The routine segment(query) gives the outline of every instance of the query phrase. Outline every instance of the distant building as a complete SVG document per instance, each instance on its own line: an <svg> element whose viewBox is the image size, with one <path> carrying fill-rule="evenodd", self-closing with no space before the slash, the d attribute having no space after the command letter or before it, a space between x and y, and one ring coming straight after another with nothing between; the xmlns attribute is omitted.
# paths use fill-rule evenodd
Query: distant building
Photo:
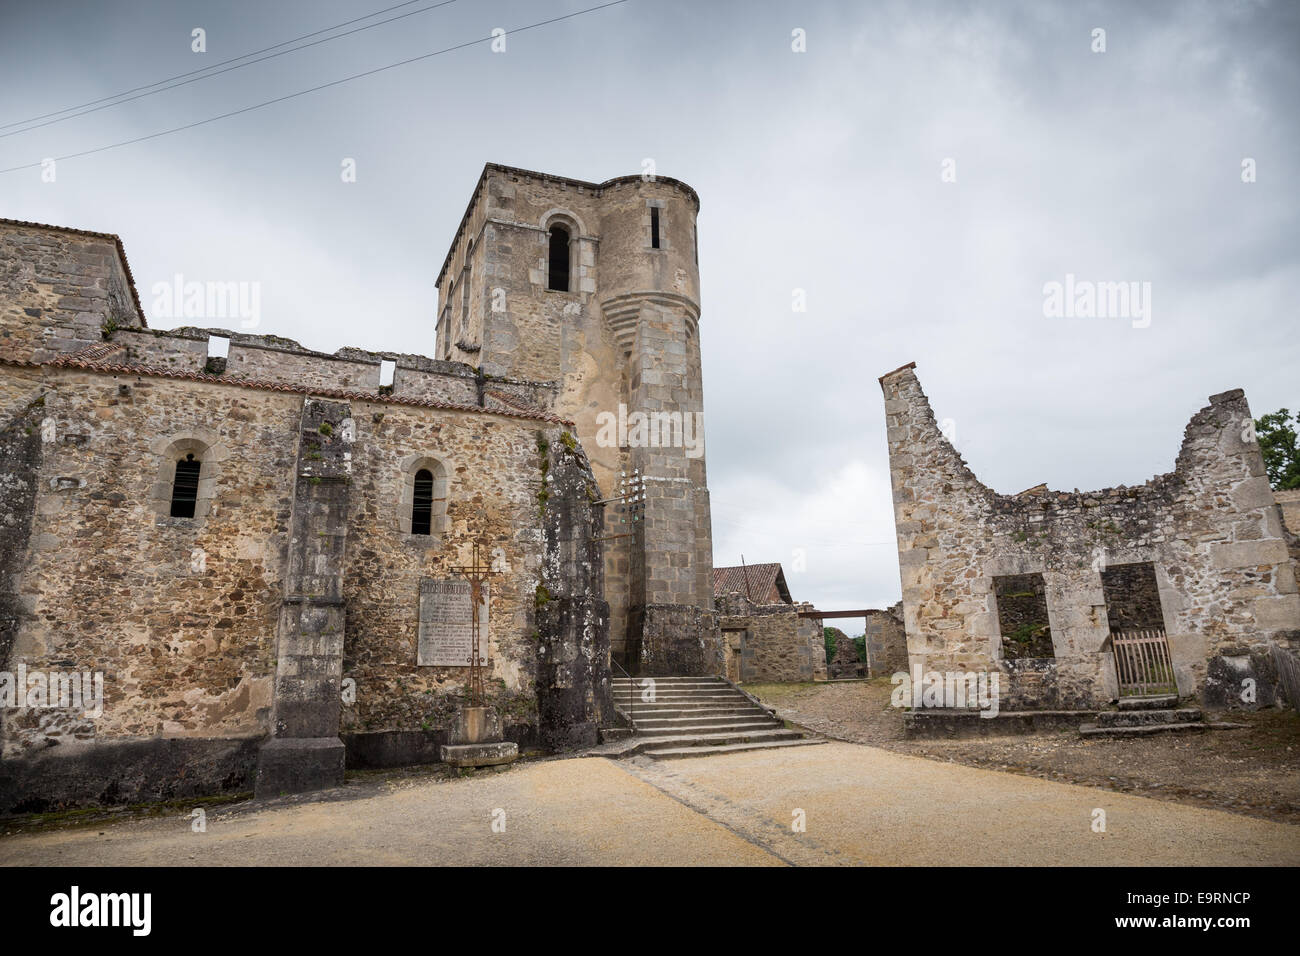
<svg viewBox="0 0 1300 956"><path fill-rule="evenodd" d="M765 563L743 566L713 568L714 599L725 597L728 593L737 592L756 604L794 604L780 563Z"/></svg>

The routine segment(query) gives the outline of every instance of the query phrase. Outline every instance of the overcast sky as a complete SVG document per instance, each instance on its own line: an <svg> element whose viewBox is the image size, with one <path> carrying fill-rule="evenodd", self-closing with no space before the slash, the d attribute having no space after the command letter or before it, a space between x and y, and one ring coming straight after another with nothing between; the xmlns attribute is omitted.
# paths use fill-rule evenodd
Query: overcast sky
<svg viewBox="0 0 1300 956"><path fill-rule="evenodd" d="M0 174L0 215L120 234L149 314L151 285L173 278L262 283L261 328L328 352L344 346L433 354L437 272L484 162L491 161L595 181L641 172L643 159L698 189L707 455L714 514L715 563L783 561L794 596L828 609L888 605L900 596L879 375L909 361L978 477L1010 494L1042 482L1063 490L1138 483L1172 468L1186 422L1216 392L1242 386L1255 414L1298 405L1300 3L1143 3L631 1L508 37L502 54L486 42L168 136L59 162L51 184L35 168ZM27 119L197 69L392 6L395 0L198 3L0 0L0 125ZM38 162L180 126L421 54L592 7L602 0L459 0L435 10L426 0L383 14L404 19L119 106L0 139L0 169ZM1151 283L1147 318L1046 317L1044 284L1075 281ZM357 182L340 181L343 158L356 159ZM206 30L206 54L191 51L193 28ZM794 30L805 31L806 53L792 50ZM1242 182L1245 159L1254 160L1256 182ZM806 312L793 310L794 289L806 294ZM185 323L148 314L154 328Z"/></svg>

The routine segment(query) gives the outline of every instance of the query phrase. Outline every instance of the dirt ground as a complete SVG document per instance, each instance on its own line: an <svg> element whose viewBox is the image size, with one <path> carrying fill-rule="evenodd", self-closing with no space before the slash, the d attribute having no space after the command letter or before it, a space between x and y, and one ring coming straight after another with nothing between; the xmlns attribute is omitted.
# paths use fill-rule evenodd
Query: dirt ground
<svg viewBox="0 0 1300 956"><path fill-rule="evenodd" d="M813 746L748 751L669 761L583 757L521 761L503 770L465 775L378 772L324 793L211 807L199 829L183 806L149 817L0 836L0 865L166 866L573 865L664 866L710 865L959 865L1184 866L1300 864L1300 828L1277 822L914 757L853 743L829 742ZM1095 828L1099 810L1106 826Z"/></svg>
<svg viewBox="0 0 1300 956"><path fill-rule="evenodd" d="M1221 809L1281 822L1300 824L1300 719L1294 711L1234 712L1230 721L1248 725L1242 729L1182 735L1171 734L1135 739L1083 738L1072 732L963 740L904 740L900 712L890 705L891 684L885 678L868 681L809 684L748 684L745 689L777 709L782 718L827 736L920 757L1086 785L1197 806Z"/></svg>

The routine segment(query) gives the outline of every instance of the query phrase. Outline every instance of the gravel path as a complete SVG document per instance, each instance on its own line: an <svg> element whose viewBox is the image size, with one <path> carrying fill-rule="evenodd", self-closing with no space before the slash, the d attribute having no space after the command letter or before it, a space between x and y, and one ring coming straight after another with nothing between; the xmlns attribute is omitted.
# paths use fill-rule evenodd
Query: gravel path
<svg viewBox="0 0 1300 956"><path fill-rule="evenodd" d="M1300 828L1121 794L915 758L852 744L832 744L666 762L569 759L522 763L502 772L461 779L399 778L348 786L361 796L275 806L244 804L208 812L207 833L191 833L189 815L0 837L0 864L153 865L615 864L620 865L1034 864L1300 864ZM1105 833L1092 831L1097 807L1108 815ZM794 810L803 810L807 830L793 832ZM494 813L504 812L505 830L493 832Z"/></svg>
<svg viewBox="0 0 1300 956"><path fill-rule="evenodd" d="M892 687L887 680L865 682L751 685L745 688L776 708L782 717L827 736L916 756L1147 796L1191 805L1220 809L1300 825L1300 721L1292 711L1232 712L1230 719L1247 725L1240 730L1131 739L1081 738L1075 731L965 740L904 740L899 712L889 704Z"/></svg>

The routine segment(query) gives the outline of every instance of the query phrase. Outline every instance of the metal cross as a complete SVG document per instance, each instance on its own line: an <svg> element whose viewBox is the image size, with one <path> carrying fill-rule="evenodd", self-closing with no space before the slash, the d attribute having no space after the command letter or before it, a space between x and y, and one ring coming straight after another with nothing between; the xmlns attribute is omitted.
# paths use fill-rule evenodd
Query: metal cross
<svg viewBox="0 0 1300 956"><path fill-rule="evenodd" d="M471 566L454 566L449 569L462 575L469 582L472 615L471 620L471 651L468 659L469 675L467 690L468 705L472 707L482 707L485 703L485 693L483 677L483 665L485 661L481 653L480 628L480 606L482 602L486 580L491 575L499 573L488 566L480 564L479 553L479 543L475 541L473 547Z"/></svg>

